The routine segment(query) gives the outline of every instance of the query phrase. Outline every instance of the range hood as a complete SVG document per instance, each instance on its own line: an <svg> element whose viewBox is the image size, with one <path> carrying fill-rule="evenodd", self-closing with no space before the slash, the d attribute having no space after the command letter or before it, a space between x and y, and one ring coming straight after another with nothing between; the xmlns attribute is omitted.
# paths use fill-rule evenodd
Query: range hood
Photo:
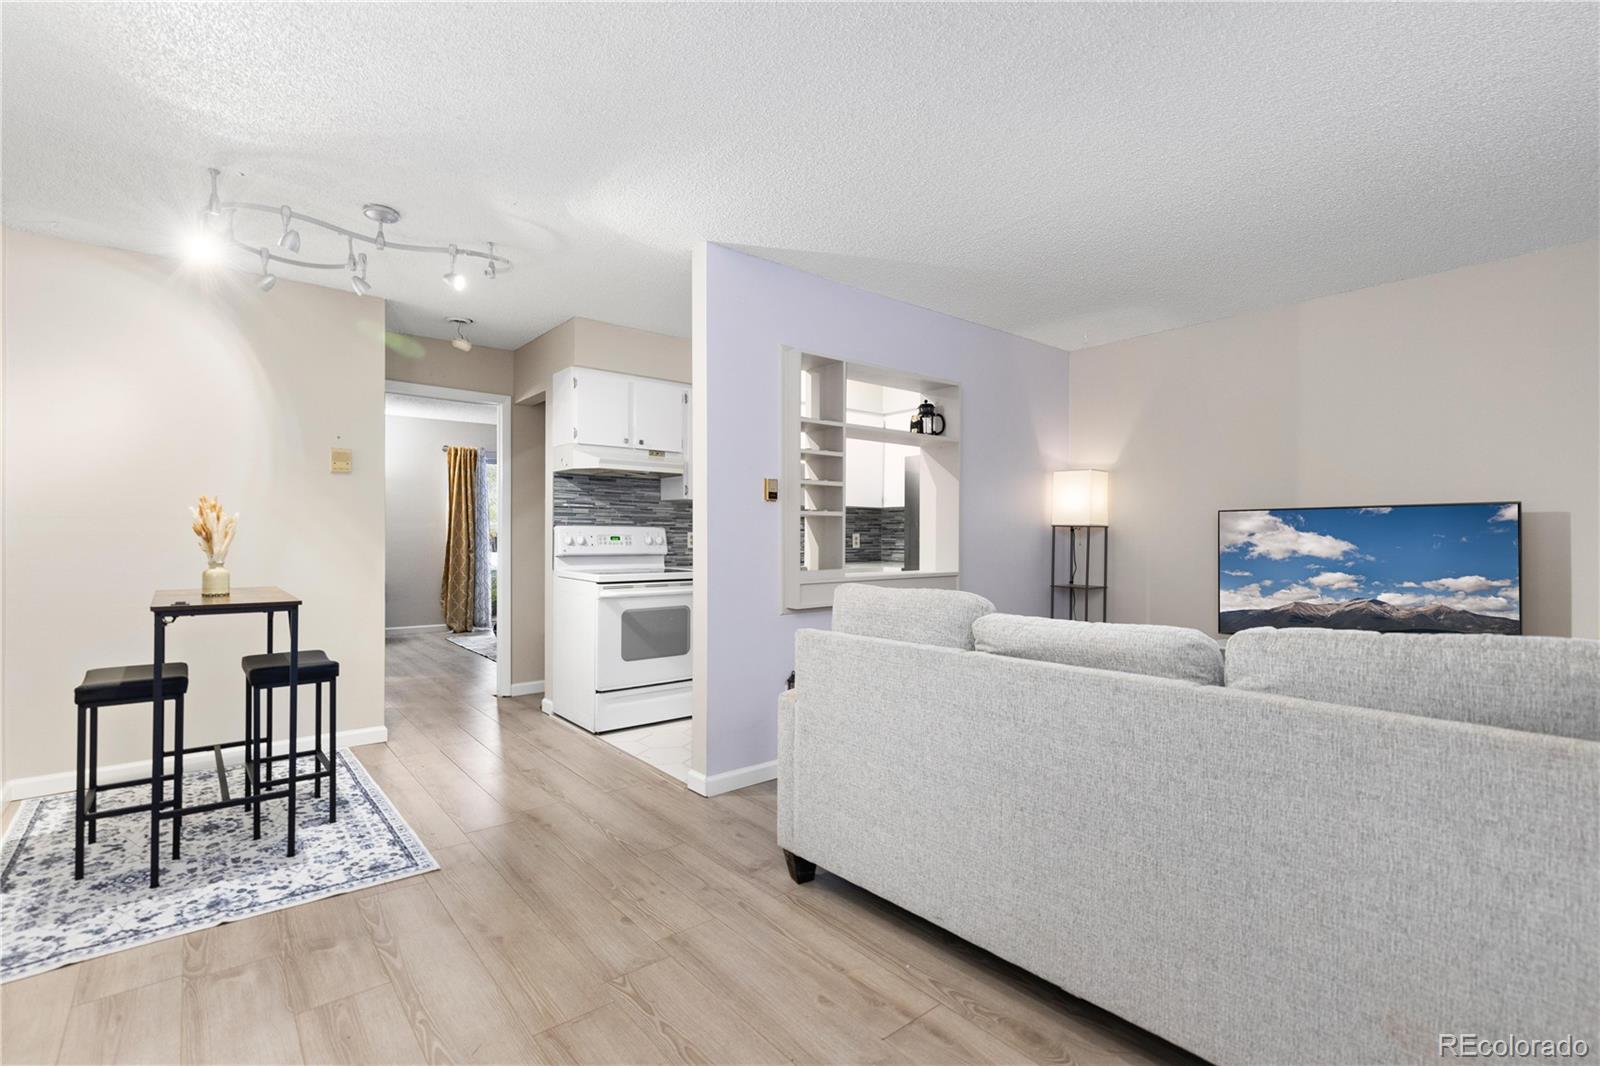
<svg viewBox="0 0 1600 1066"><path fill-rule="evenodd" d="M683 474L685 469L684 458L682 452L666 452L636 448L602 446L568 443L555 446L552 451L552 471L557 472L626 472L666 476Z"/></svg>

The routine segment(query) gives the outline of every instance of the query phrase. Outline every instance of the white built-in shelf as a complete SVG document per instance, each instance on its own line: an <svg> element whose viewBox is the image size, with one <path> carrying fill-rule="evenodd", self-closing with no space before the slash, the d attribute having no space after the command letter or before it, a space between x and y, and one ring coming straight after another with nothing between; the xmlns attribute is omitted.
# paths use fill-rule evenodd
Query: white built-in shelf
<svg viewBox="0 0 1600 1066"><path fill-rule="evenodd" d="M797 610L828 607L838 584L866 581L889 587L958 588L960 513L959 506L961 406L960 385L914 372L875 366L786 347L783 351L783 484L779 502L783 512L784 609ZM925 569L908 570L893 562L847 562L847 501L856 498L857 479L869 480L861 498L871 499L870 477L884 478L889 452L880 445L899 445L906 451L892 460L903 465L912 509L907 525L917 533L915 560ZM882 424L907 425L911 416L899 406L889 407L891 389L896 405L927 399L946 417L949 432L934 437ZM864 406L851 407L851 395L866 397Z"/></svg>
<svg viewBox="0 0 1600 1066"><path fill-rule="evenodd" d="M916 433L911 431L851 423L846 426L846 434L851 439L919 447L955 444L958 438L948 434L934 435Z"/></svg>

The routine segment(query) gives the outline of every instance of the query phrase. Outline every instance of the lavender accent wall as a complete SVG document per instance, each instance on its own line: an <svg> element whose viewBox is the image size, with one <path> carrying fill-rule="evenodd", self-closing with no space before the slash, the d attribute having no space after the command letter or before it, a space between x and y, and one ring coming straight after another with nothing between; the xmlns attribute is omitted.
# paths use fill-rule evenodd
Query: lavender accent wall
<svg viewBox="0 0 1600 1066"><path fill-rule="evenodd" d="M664 501L660 499L659 479L649 475L555 473L553 485L553 525L612 525L661 526L667 530L669 551L666 562L670 566L689 566L692 559L687 540L693 518L689 501Z"/></svg>
<svg viewBox="0 0 1600 1066"><path fill-rule="evenodd" d="M989 597L1005 612L1045 614L1049 579L1048 474L1065 466L1068 357L1064 351L709 243L696 249L693 320L696 579L695 619L696 769L709 777L748 769L758 775L776 756L776 700L792 667L794 631L804 626L828 626L829 611L784 612L781 603L781 508L761 499L760 481L781 471L781 351L784 345L956 381L962 385L961 587Z"/></svg>

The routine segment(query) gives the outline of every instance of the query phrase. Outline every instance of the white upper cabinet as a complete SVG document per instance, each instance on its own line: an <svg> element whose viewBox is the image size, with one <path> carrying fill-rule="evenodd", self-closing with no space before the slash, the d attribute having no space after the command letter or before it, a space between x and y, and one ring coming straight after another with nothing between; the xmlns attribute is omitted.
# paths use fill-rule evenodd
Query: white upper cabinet
<svg viewBox="0 0 1600 1066"><path fill-rule="evenodd" d="M580 368L572 368L567 386L570 391L570 425L565 434L556 438L558 442L568 441L594 446L626 447L632 445L630 400L631 382L627 376Z"/></svg>
<svg viewBox="0 0 1600 1066"><path fill-rule="evenodd" d="M680 453L684 451L689 391L686 385L652 379L637 378L632 382L631 427L635 446L657 451Z"/></svg>
<svg viewBox="0 0 1600 1066"><path fill-rule="evenodd" d="M547 416L552 420L551 443L557 446L577 445L589 448L625 448L681 454L684 450L690 387L684 384L582 367L570 367L557 371L552 378L551 402Z"/></svg>

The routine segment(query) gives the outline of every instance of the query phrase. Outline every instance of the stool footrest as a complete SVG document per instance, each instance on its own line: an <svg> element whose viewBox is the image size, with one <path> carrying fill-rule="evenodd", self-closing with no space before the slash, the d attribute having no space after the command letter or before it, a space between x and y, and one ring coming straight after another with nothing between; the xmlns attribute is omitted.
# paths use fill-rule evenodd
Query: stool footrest
<svg viewBox="0 0 1600 1066"><path fill-rule="evenodd" d="M217 780L222 798L225 802L230 799L230 792L227 781L227 777L222 757L222 745L213 745L212 752L214 757Z"/></svg>

